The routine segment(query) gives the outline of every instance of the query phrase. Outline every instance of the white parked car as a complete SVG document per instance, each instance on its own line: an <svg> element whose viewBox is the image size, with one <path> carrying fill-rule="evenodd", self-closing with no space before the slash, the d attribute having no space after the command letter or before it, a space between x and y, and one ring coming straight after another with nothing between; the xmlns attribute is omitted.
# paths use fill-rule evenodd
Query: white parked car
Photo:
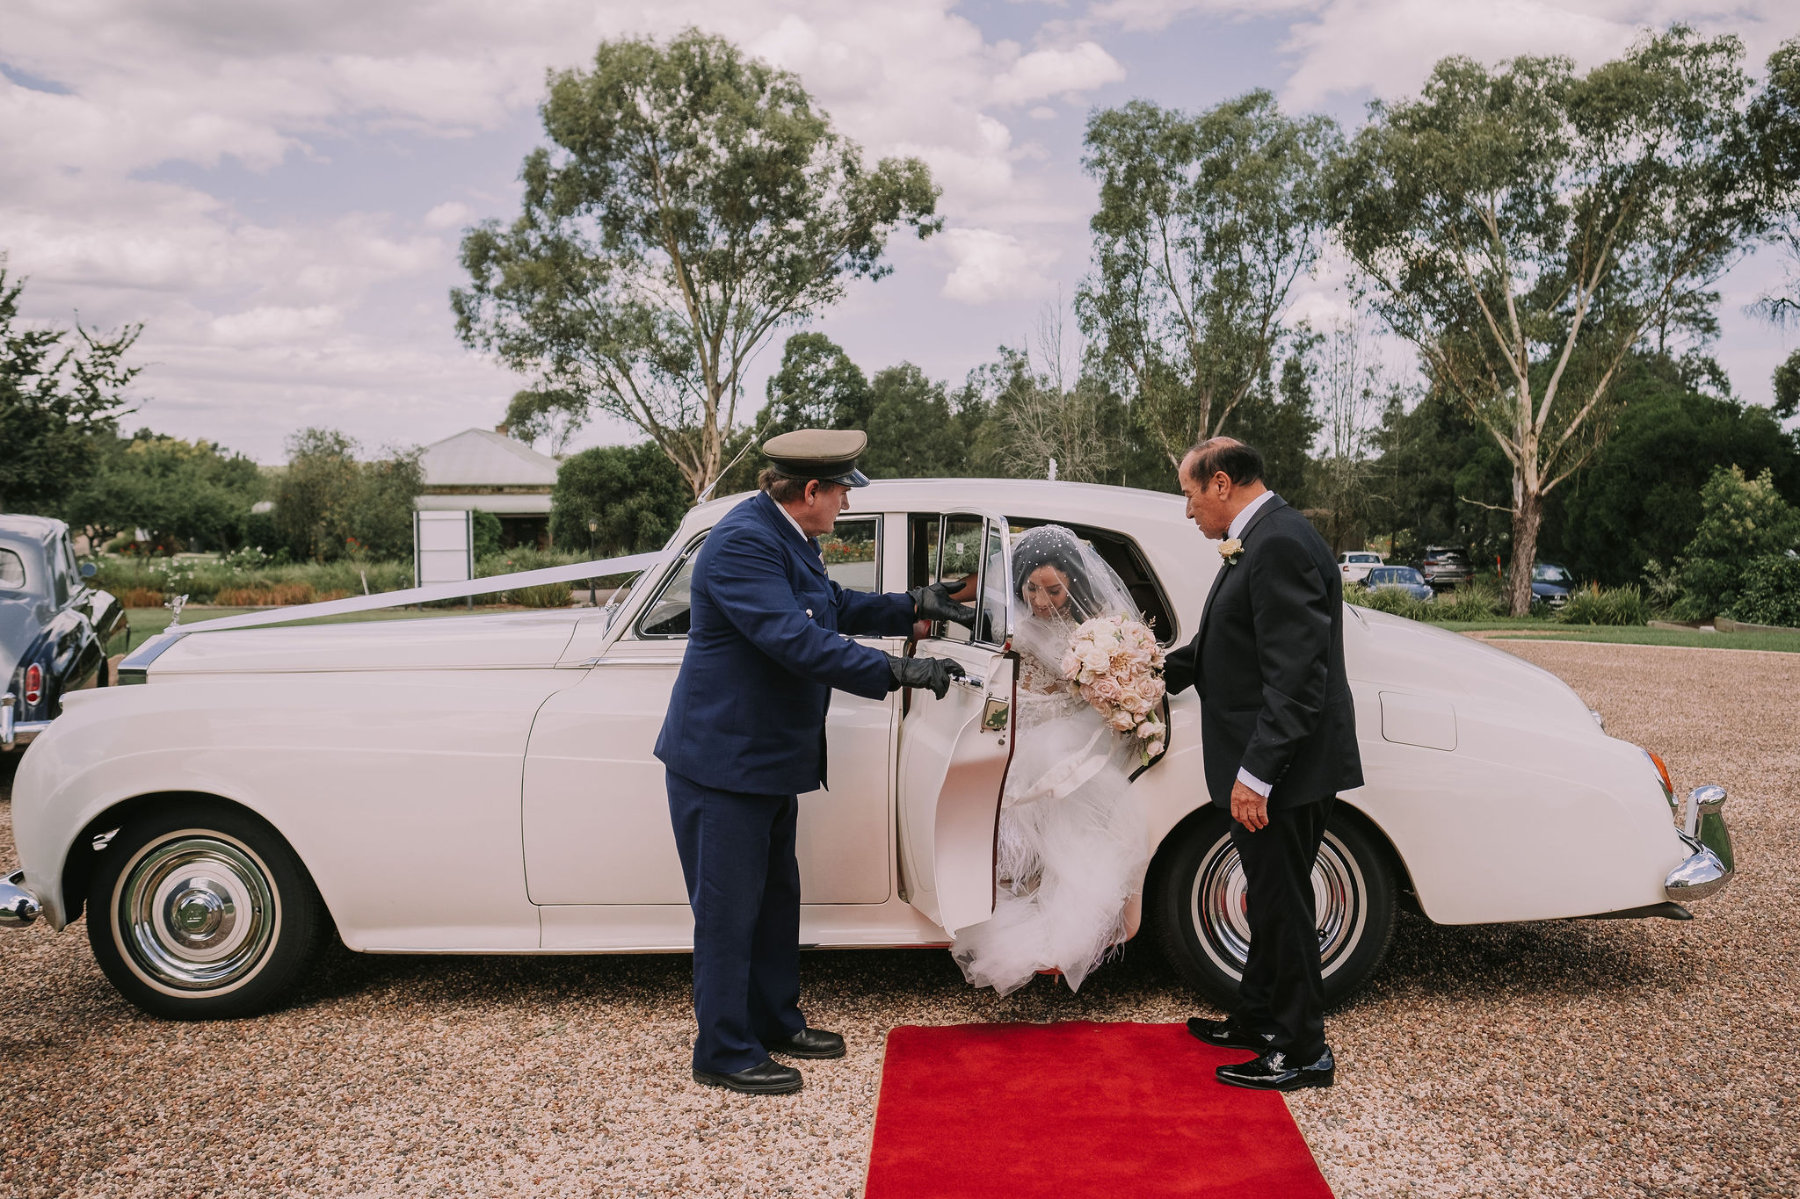
<svg viewBox="0 0 1800 1199"><path fill-rule="evenodd" d="M58 719L40 726L16 776L11 810L22 866L0 896L8 922L41 917L58 930L83 913L97 961L126 997L153 1013L182 1017L237 1015L273 1003L298 979L322 937L334 934L353 950L388 953L583 953L687 950L692 927L653 745L684 650L689 576L698 544L738 497L698 505L616 607L350 624L217 628L337 609L323 605L177 628L146 643L122 665L122 687L70 694ZM1723 887L1733 864L1717 788L1699 790L1679 812L1665 772L1643 749L1610 737L1566 684L1522 660L1454 634L1349 606L1344 637L1367 782L1337 805L1314 876L1328 993L1335 1000L1363 985L1384 956L1403 896L1434 922L1461 924L1598 916L1687 916L1681 904ZM832 571L856 586L896 591L942 575L980 574L977 632L945 625L919 651L958 659L971 676L941 701L898 693L878 702L839 694L830 709L831 789L801 798L802 941L820 947L939 945L991 912L997 807L1010 747L1015 659L1008 654L1010 534L1038 522L1066 523L1097 546L1167 642L1191 638L1219 559L1184 515L1180 497L1056 481L881 481L860 492L825 549ZM1197 699L1174 698L1169 752L1136 779L1152 811L1146 929L1183 978L1218 999L1233 992L1247 944L1243 880L1222 813L1205 803Z"/></svg>
<svg viewBox="0 0 1800 1199"><path fill-rule="evenodd" d="M1343 584L1360 583L1365 579L1371 569L1382 566L1385 561L1379 553L1364 551L1346 551L1340 555L1338 562Z"/></svg>

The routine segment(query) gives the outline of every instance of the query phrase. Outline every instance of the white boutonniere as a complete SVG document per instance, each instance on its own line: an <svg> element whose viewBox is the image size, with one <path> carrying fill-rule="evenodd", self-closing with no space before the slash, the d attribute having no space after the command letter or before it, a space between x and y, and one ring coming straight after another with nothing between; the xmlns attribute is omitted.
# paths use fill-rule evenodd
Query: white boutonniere
<svg viewBox="0 0 1800 1199"><path fill-rule="evenodd" d="M1237 538L1229 538L1219 543L1218 550L1224 563L1228 567L1235 564L1243 553L1243 546L1241 540Z"/></svg>

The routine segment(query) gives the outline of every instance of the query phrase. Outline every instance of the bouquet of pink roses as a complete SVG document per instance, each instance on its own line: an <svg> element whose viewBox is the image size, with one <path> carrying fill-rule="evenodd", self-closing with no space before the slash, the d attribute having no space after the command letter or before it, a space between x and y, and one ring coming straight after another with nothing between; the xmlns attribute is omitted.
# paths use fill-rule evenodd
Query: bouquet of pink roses
<svg viewBox="0 0 1800 1199"><path fill-rule="evenodd" d="M1077 626L1061 665L1063 677L1076 685L1081 695L1115 730L1132 735L1146 764L1164 750L1166 727L1156 714L1166 691L1161 675L1165 654L1147 625L1122 614L1092 618Z"/></svg>

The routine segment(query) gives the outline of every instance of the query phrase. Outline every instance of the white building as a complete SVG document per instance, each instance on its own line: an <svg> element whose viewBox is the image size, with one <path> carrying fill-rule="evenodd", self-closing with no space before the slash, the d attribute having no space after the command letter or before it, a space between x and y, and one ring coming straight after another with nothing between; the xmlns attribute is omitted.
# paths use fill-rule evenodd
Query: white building
<svg viewBox="0 0 1800 1199"><path fill-rule="evenodd" d="M481 510L496 515L502 524L502 547L521 545L548 548L552 491L560 462L498 432L471 428L425 447L422 454L423 492L416 500L416 508L423 511Z"/></svg>

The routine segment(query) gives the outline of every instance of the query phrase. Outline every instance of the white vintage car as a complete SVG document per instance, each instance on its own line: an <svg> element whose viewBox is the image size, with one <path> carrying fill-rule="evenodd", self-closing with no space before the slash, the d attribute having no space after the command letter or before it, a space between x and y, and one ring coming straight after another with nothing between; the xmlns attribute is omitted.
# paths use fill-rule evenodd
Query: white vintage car
<svg viewBox="0 0 1800 1199"><path fill-rule="evenodd" d="M623 601L602 608L361 623L242 627L445 594L444 588L199 623L160 634L125 660L120 687L71 694L53 724L0 730L6 742L37 734L16 776L11 810L22 866L0 894L7 923L42 917L59 930L86 910L89 940L105 973L132 1002L165 1017L235 1016L278 1001L332 930L352 950L386 953L590 953L687 950L692 927L653 745L683 652L694 551L738 497L697 505L661 554L479 582L463 591L641 569ZM1313 877L1328 994L1338 1000L1364 984L1385 954L1402 901L1450 925L1603 916L1688 916L1682 904L1723 887L1733 868L1720 788L1699 788L1679 812L1665 770L1646 750L1612 738L1566 684L1521 660L1454 634L1350 606L1344 638L1367 783L1338 804ZM1059 481L881 481L862 491L825 546L830 570L846 586L896 591L941 576L980 574L977 631L942 625L917 650L961 661L970 677L943 700L903 692L875 701L839 694L830 709L831 789L801 797L802 941L818 947L933 946L991 913L997 807L1012 738L1010 535L1048 521L1074 527L1118 572L1165 642L1191 638L1219 558L1169 495ZM1222 1002L1233 992L1248 942L1243 882L1223 813L1205 803L1196 697L1173 699L1169 751L1136 779L1152 811L1146 928L1184 980ZM906 652L902 640L870 638L882 650Z"/></svg>

